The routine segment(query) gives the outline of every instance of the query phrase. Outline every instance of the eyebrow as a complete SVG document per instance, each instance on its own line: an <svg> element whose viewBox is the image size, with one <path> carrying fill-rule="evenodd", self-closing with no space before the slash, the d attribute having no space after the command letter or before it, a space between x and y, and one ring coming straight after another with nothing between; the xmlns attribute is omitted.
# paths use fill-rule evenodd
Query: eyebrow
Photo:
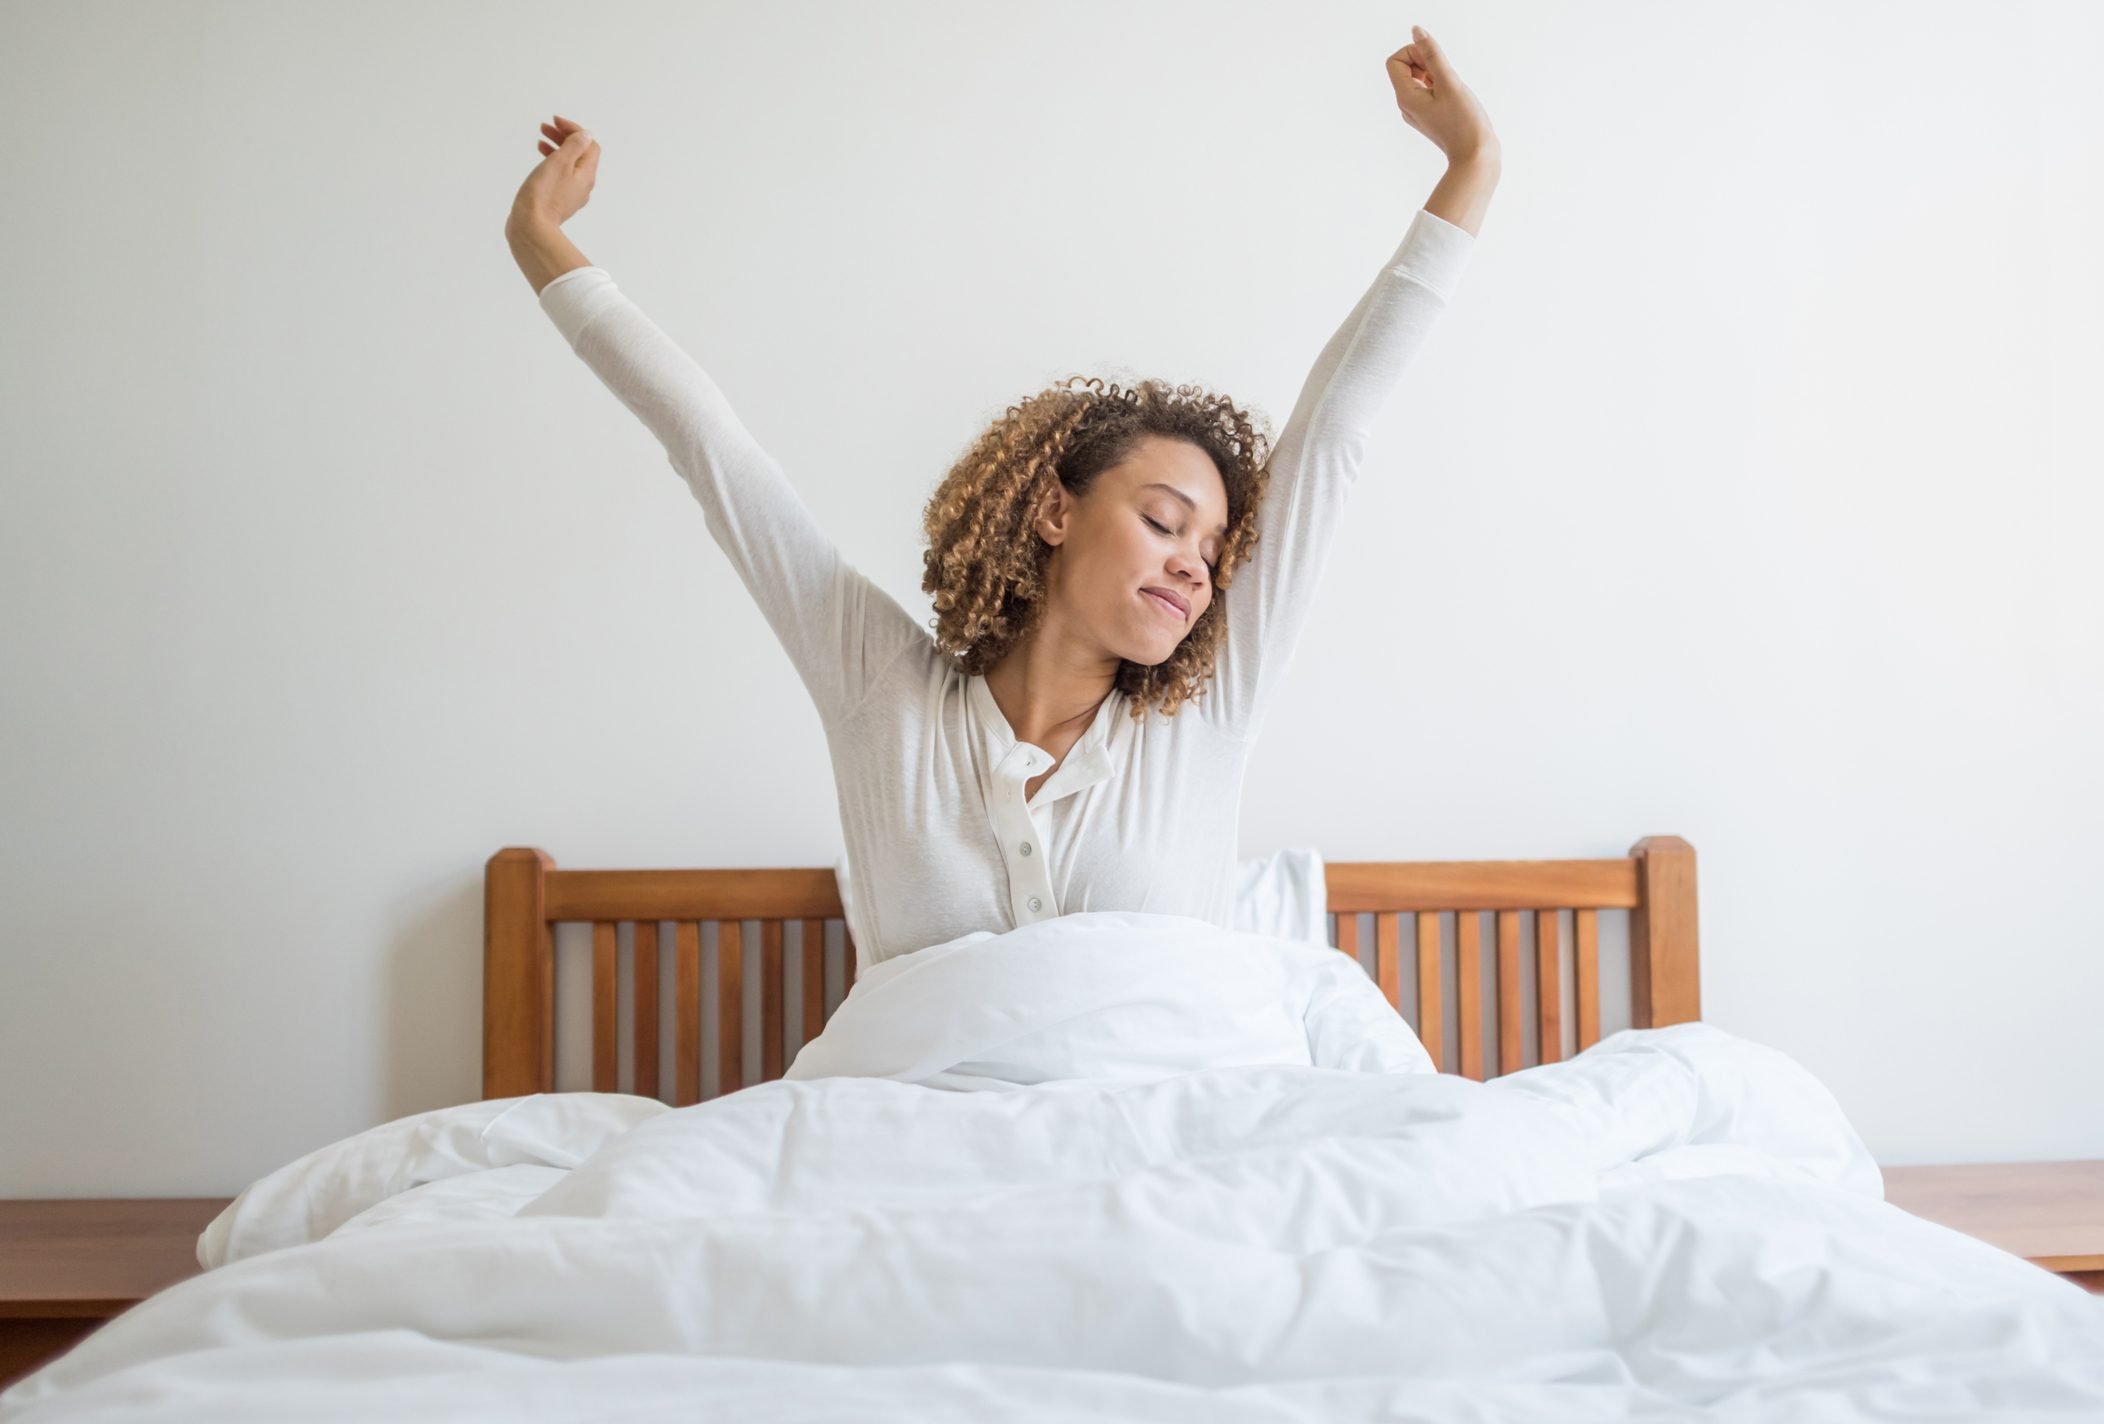
<svg viewBox="0 0 2104 1424"><path fill-rule="evenodd" d="M1157 489L1165 491L1179 500L1189 509L1195 512L1196 503L1188 494L1174 486L1160 482L1151 482L1140 487L1144 489ZM1215 533L1224 534L1229 526L1224 523L1216 529Z"/></svg>

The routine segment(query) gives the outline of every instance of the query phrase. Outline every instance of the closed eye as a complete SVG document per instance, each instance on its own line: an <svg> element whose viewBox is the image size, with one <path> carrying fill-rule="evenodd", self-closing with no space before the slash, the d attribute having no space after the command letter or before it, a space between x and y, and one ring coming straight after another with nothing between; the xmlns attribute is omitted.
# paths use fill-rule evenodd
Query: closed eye
<svg viewBox="0 0 2104 1424"><path fill-rule="evenodd" d="M1157 531L1167 536L1173 534L1170 530L1151 517L1143 514L1142 517L1144 521ZM1217 563L1210 561L1205 561L1209 574L1217 575Z"/></svg>

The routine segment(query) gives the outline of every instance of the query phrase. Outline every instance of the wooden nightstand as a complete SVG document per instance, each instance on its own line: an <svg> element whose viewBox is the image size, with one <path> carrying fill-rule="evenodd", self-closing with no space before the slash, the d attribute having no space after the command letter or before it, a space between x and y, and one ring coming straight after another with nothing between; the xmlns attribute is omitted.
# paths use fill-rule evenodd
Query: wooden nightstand
<svg viewBox="0 0 2104 1424"><path fill-rule="evenodd" d="M1908 1211L1986 1241L2061 1274L2095 1292L2104 1293L2104 1160L1893 1167L1882 1168L1888 1200Z"/></svg>
<svg viewBox="0 0 2104 1424"><path fill-rule="evenodd" d="M164 1287L201 1271L195 1253L198 1234L232 1199L118 1199L0 1200L0 1389L66 1351L100 1325Z"/></svg>

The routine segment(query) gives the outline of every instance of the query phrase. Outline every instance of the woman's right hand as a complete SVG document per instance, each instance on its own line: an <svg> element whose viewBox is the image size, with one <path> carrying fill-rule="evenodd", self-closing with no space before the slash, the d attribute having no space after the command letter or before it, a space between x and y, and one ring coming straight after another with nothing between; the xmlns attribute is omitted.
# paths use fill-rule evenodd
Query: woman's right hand
<svg viewBox="0 0 2104 1424"><path fill-rule="evenodd" d="M544 158L527 176L514 198L511 223L549 223L559 227L587 203L595 182L599 151L597 140L583 127L558 115L553 124L541 124L542 139L536 144Z"/></svg>

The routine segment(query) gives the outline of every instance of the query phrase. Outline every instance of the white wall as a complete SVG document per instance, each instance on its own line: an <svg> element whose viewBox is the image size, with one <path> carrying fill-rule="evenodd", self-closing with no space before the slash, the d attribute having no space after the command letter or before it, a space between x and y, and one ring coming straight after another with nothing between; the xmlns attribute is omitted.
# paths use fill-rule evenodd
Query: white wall
<svg viewBox="0 0 2104 1424"><path fill-rule="evenodd" d="M1442 38L1497 122L1507 163L1464 289L1383 420L1310 637L1248 783L1243 853L1311 843L1335 859L1617 856L1644 833L1681 833L1699 849L1705 1017L1789 1052L1825 1079L1884 1162L2104 1156L2104 957L2100 435L2104 12L2091 5L1146 5L15 4L0 10L0 257L10 278L0 373L0 580L0 1195L229 1193L292 1156L375 1123L477 1094L482 861L500 845L537 844L571 865L823 865L841 844L820 723L659 448L563 345L505 251L501 221L550 111L592 126L605 157L576 241L709 367L858 565L920 611L918 510L942 469L1001 406L1072 371L1148 372L1222 387L1282 421L1308 364L1440 176L1439 154L1397 116L1381 63L1419 21Z"/></svg>

